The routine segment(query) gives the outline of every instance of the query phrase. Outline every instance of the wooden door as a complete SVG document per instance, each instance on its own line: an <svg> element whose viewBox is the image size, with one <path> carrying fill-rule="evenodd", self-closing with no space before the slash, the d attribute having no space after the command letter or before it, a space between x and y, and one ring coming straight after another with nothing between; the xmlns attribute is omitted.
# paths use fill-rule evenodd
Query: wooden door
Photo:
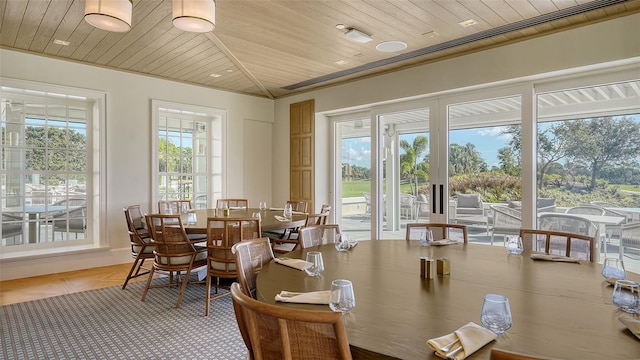
<svg viewBox="0 0 640 360"><path fill-rule="evenodd" d="M314 202L315 189L314 182L314 122L315 117L314 108L314 99L296 103L290 105L290 199L296 201L306 201L308 205L306 210L310 213L315 213Z"/></svg>

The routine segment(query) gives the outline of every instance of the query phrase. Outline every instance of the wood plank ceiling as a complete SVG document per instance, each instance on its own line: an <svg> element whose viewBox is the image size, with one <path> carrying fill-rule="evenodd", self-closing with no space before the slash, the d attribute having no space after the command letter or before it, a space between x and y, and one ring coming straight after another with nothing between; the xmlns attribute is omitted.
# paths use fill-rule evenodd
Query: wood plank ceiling
<svg viewBox="0 0 640 360"><path fill-rule="evenodd" d="M276 98L394 70L476 51L640 11L640 0L216 0L216 28L213 32L200 34L181 31L172 25L171 0L133 0L133 25L128 33L113 33L95 28L83 20L85 0L0 0L0 47L79 62L218 89L270 98ZM373 41L362 44L348 39L337 23L371 35ZM389 53L376 50L376 44L393 40L403 41L408 45L405 50ZM459 23L471 19L478 24L464 28ZM56 44L54 40L69 41L67 46Z"/></svg>

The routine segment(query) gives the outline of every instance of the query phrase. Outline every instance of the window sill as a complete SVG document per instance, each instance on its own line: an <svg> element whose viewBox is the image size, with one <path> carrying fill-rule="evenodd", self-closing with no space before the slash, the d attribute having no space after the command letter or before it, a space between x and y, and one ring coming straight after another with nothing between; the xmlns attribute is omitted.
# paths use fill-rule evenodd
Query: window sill
<svg viewBox="0 0 640 360"><path fill-rule="evenodd" d="M40 249L34 250L19 251L7 253L3 251L0 255L0 263L21 261L48 258L60 256L66 256L87 253L109 251L112 247L104 246L101 247L92 245L87 245L83 246L78 246L55 248Z"/></svg>

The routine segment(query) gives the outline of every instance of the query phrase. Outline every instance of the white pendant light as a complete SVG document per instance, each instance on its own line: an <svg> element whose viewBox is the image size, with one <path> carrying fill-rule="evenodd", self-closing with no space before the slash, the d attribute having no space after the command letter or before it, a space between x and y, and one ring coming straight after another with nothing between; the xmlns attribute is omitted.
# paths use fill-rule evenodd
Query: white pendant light
<svg viewBox="0 0 640 360"><path fill-rule="evenodd" d="M173 25L184 31L193 32L209 32L215 30L215 4L214 0L173 0Z"/></svg>
<svg viewBox="0 0 640 360"><path fill-rule="evenodd" d="M126 32L131 29L132 11L133 7L132 0L85 0L85 14L84 19L94 27L113 32Z"/></svg>

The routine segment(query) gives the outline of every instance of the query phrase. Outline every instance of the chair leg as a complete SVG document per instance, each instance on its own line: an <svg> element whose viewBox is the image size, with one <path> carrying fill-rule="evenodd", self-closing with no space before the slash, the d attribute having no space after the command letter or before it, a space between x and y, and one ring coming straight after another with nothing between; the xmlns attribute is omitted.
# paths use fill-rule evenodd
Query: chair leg
<svg viewBox="0 0 640 360"><path fill-rule="evenodd" d="M149 274L147 282L145 288L143 292L141 301L143 301L144 302L148 291L150 287L154 272L155 268L156 267L152 267Z"/></svg>
<svg viewBox="0 0 640 360"><path fill-rule="evenodd" d="M211 283L211 277L208 273L206 276L206 295L205 312L205 316L208 316L209 314L210 303L211 297L210 293Z"/></svg>
<svg viewBox="0 0 640 360"><path fill-rule="evenodd" d="M190 275L191 271L191 266L187 271L185 275L184 281L182 283L180 287L180 289L178 297L175 308L179 308L183 294L186 288Z"/></svg>
<svg viewBox="0 0 640 360"><path fill-rule="evenodd" d="M134 271L134 270L138 264L139 260L140 260L139 257L136 257L128 274L122 287L123 291L124 290L129 280L133 277L132 275ZM137 272L136 273L137 275Z"/></svg>

